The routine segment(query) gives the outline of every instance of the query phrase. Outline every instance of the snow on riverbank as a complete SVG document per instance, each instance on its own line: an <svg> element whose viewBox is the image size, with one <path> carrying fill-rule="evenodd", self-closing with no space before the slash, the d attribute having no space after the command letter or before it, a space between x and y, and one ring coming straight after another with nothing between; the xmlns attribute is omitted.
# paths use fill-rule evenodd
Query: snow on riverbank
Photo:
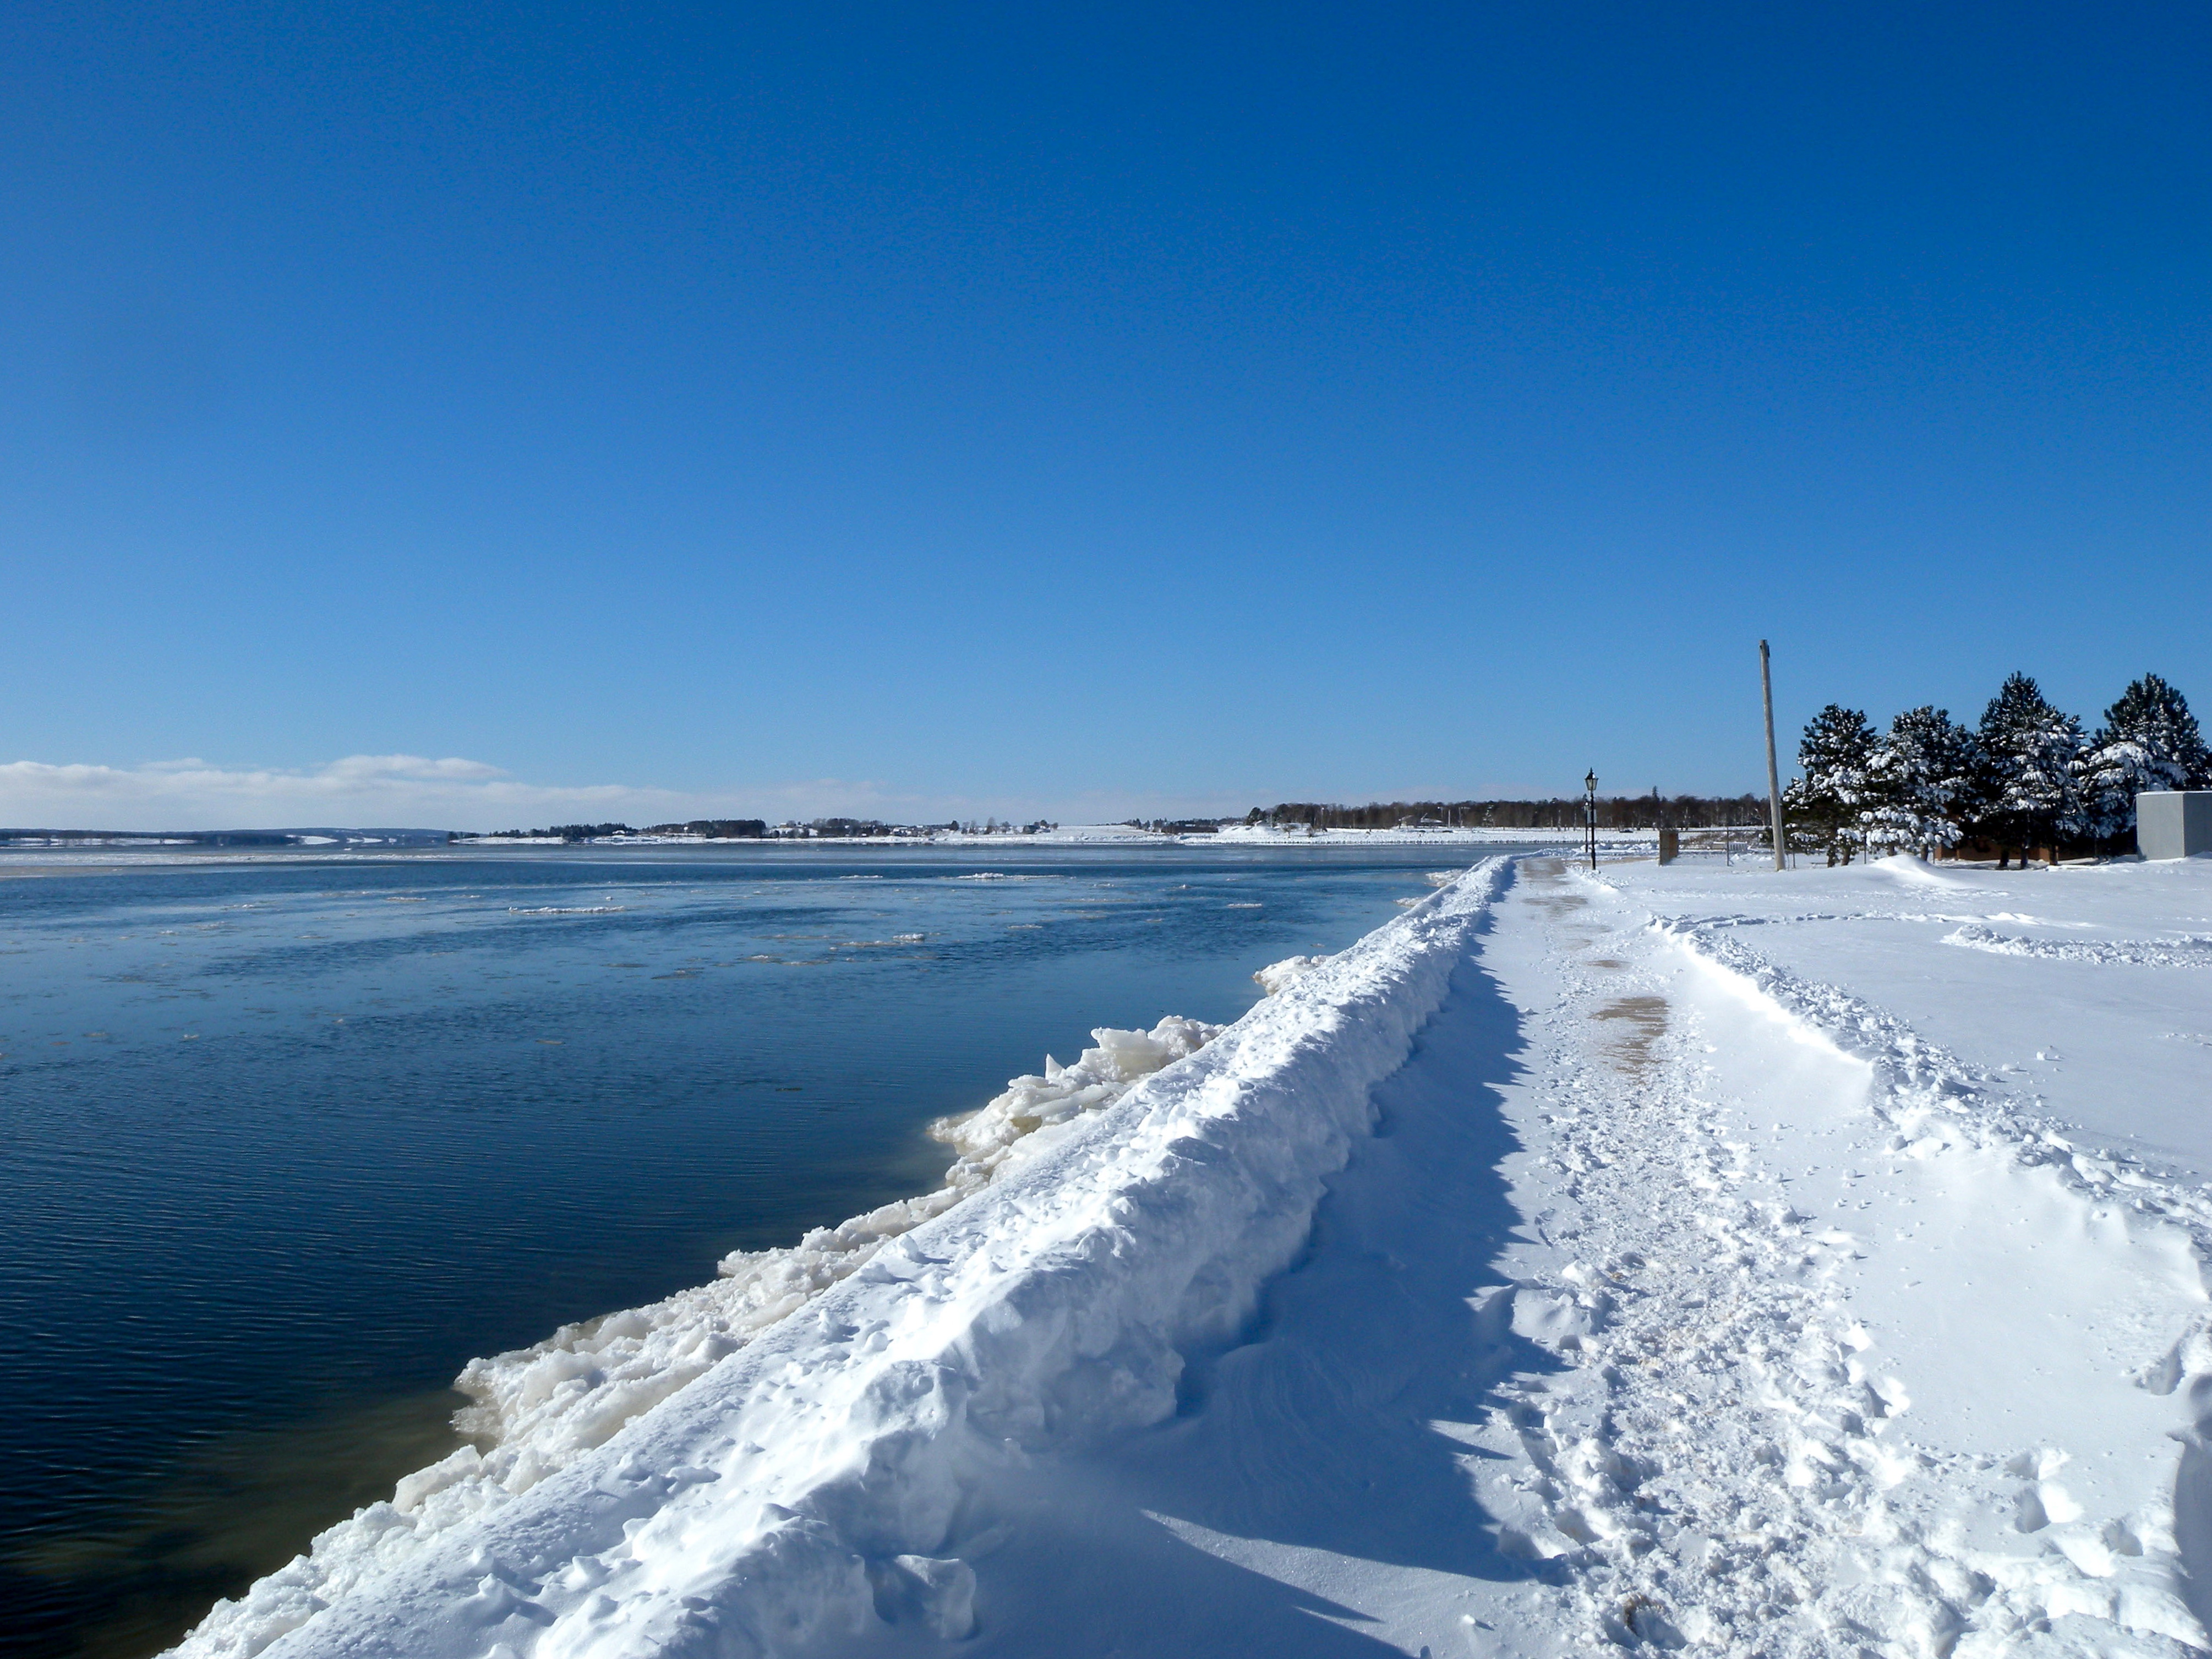
<svg viewBox="0 0 2212 1659"><path fill-rule="evenodd" d="M1121 1085L1139 1046L1189 1048L1205 1033L1163 1028L1052 1077L1025 1080L949 1136L979 1176L1013 1145L1005 1132L1034 1118L1036 1148L973 1198L916 1225L860 1218L854 1241L812 1238L765 1279L748 1260L676 1313L643 1310L485 1367L471 1382L514 1437L486 1464L464 1451L319 1540L314 1552L212 1614L179 1650L188 1654L410 1654L550 1653L783 1652L860 1638L889 1618L957 1638L974 1621L963 1504L988 1474L1170 1416L1188 1351L1230 1340L1251 1315L1261 1285L1300 1248L1324 1181L1368 1127L1370 1088L1403 1061L1504 872L1492 864L1438 894L1262 1003L1227 1031L1087 1113L1084 1091ZM866 1264L737 1346L750 1308L766 1313L828 1258L860 1249Z"/></svg>
<svg viewBox="0 0 2212 1659"><path fill-rule="evenodd" d="M471 1363L455 1385L477 1402L462 1414L463 1430L495 1443L488 1456L469 1448L404 1484L398 1507L418 1514L432 1492L458 1490L429 1520L474 1512L525 1490L595 1447L764 1330L866 1265L884 1245L954 1207L1014 1167L1049 1152L1076 1128L1083 1116L1109 1107L1143 1079L1195 1052L1225 1028L1170 1015L1149 1032L1096 1029L1097 1044L1064 1068L1048 1054L1044 1075L1018 1077L981 1110L933 1126L933 1133L957 1152L942 1188L807 1233L795 1247L732 1254L719 1264L719 1279L657 1304L565 1327L533 1347Z"/></svg>
<svg viewBox="0 0 2212 1659"><path fill-rule="evenodd" d="M486 1364L475 1384L507 1437L490 1459L425 1472L202 1628L191 1654L496 1656L1043 1655L1577 1656L1613 1650L1779 1659L2202 1653L2212 1602L2212 863L1996 872L1893 862L1841 871L1617 863L1594 874L1546 859L1480 866L1338 957L1275 964L1267 1000L1235 1026L1115 1034L942 1132L960 1156L945 1191L728 1265L722 1283Z"/></svg>

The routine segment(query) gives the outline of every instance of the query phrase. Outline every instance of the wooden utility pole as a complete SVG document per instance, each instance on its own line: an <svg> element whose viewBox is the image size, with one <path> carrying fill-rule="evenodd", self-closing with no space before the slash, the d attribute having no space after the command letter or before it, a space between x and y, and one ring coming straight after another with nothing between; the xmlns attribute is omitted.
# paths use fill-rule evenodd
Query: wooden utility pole
<svg viewBox="0 0 2212 1659"><path fill-rule="evenodd" d="M1766 754L1775 867L1777 872L1784 870L1785 848L1783 808L1778 768L1771 693L1769 643L1763 638L1759 642L1765 730Z"/></svg>

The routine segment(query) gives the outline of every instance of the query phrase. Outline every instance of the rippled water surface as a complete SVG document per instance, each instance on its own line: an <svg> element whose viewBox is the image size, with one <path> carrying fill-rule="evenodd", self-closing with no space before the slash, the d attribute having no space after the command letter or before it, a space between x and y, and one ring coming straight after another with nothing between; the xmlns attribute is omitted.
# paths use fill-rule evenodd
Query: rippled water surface
<svg viewBox="0 0 2212 1659"><path fill-rule="evenodd" d="M710 1277L720 1254L793 1242L799 1231L934 1184L948 1157L921 1133L930 1118L975 1107L1050 1050L1072 1060L1092 1025L1147 1026L1170 1012L1226 1022L1251 1005L1254 969L1291 952L1340 949L1424 890L1438 849L1168 851L670 849L216 863L0 881L0 1288L12 1383L0 1426L0 1601L10 1644L26 1654L146 1655L165 1646L207 1607L453 1444L449 1382L468 1358L533 1342L562 1322L650 1300Z"/></svg>

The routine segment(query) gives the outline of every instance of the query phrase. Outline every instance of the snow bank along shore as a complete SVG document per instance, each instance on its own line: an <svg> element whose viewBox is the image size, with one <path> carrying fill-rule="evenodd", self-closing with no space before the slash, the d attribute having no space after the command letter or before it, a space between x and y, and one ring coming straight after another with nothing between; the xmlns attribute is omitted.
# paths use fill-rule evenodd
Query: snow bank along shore
<svg viewBox="0 0 2212 1659"><path fill-rule="evenodd" d="M1276 964L1268 998L1225 1032L1182 1023L1119 1035L943 1131L958 1155L948 1188L774 1252L732 1257L718 1283L471 1368L471 1385L501 1443L416 1476L187 1640L191 1655L1016 1655L1580 1656L1618 1650L1764 1659L2202 1654L2212 1595L2212 861L1998 872L1892 860L1843 870L1531 860L1484 864L1338 957Z"/></svg>
<svg viewBox="0 0 2212 1659"><path fill-rule="evenodd" d="M494 1451L460 1451L316 1540L313 1552L212 1613L177 1651L188 1655L432 1655L799 1652L860 1639L891 1624L957 1639L973 1628L975 1572L961 1553L963 1499L984 1475L1171 1416L1187 1352L1231 1340L1252 1316L1261 1285L1298 1252L1327 1178L1369 1127L1370 1088L1402 1063L1506 873L1493 860L1334 957L1279 965L1268 998L1227 1030L1170 1018L1149 1033L1102 1032L1076 1065L1018 1080L980 1114L942 1129L959 1155L944 1189L809 1235L795 1249L732 1255L718 1281L654 1305L566 1328L535 1348L472 1364L461 1380Z"/></svg>

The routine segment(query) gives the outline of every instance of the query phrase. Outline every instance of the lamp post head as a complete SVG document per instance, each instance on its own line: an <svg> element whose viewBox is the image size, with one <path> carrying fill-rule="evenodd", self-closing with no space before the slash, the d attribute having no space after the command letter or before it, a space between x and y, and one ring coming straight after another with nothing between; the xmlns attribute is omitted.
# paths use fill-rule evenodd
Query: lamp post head
<svg viewBox="0 0 2212 1659"><path fill-rule="evenodd" d="M1593 768L1586 775L1584 781L1586 792L1594 794L1597 780Z"/></svg>

